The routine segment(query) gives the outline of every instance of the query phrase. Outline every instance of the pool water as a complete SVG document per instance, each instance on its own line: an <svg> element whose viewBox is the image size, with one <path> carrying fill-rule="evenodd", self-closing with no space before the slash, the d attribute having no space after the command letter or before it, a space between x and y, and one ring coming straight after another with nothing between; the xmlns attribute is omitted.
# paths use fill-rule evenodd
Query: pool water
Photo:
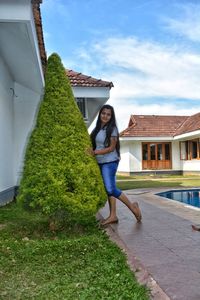
<svg viewBox="0 0 200 300"><path fill-rule="evenodd" d="M156 195L177 201L200 208L200 189L191 189L189 190L172 190L156 194Z"/></svg>

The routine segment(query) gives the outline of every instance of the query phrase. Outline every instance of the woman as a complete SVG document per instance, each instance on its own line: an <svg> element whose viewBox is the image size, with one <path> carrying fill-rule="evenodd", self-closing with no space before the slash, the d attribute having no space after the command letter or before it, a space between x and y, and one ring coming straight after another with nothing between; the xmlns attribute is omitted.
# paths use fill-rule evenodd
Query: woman
<svg viewBox="0 0 200 300"><path fill-rule="evenodd" d="M116 187L116 179L115 177L120 157L119 133L117 128L114 110L112 106L108 105L105 105L100 109L97 121L96 126L91 134L91 138L93 146L92 154L95 155L100 168L104 184L108 197L110 212L109 217L100 224L105 225L119 222L116 213L116 197L120 200L129 208L136 218L139 223L142 218L141 212L137 202L131 203L125 194L121 190Z"/></svg>

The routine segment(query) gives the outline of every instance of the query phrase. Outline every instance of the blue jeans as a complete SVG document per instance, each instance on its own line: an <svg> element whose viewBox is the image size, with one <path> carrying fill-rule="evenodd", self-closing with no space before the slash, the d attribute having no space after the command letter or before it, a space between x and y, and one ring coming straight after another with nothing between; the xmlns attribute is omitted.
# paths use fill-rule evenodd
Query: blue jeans
<svg viewBox="0 0 200 300"><path fill-rule="evenodd" d="M122 191L116 187L116 174L118 166L119 161L114 161L116 162L112 162L103 164L99 164L100 169L104 184L106 191L108 196L113 196L116 198L117 198L121 195Z"/></svg>

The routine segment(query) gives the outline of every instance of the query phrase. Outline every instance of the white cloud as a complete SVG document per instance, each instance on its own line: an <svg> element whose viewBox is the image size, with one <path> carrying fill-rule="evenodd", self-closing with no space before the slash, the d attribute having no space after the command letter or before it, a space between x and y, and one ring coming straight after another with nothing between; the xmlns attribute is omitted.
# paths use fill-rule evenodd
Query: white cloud
<svg viewBox="0 0 200 300"><path fill-rule="evenodd" d="M113 38L97 44L90 55L94 57L98 57L99 61L98 70L102 64L107 71L103 79L114 82L114 87L111 91L111 96L108 102L115 107L116 114L120 131L126 128L131 114L190 115L200 111L200 107L191 107L190 100L200 101L200 56L195 53L189 52L184 52L184 49L179 49L178 46L167 47L154 43L140 41L134 38ZM184 106L176 104L171 104L173 98L177 104L177 99L188 99L188 104ZM159 104L153 104L154 99L161 99ZM144 98L146 104L142 104Z"/></svg>
<svg viewBox="0 0 200 300"><path fill-rule="evenodd" d="M195 114L195 113L200 112L200 105L199 103L199 107L191 107L193 106L186 107L182 107L179 105L166 103L154 104L143 105L139 103L135 102L129 103L131 102L125 102L122 100L121 102L114 100L116 99L111 98L108 102L108 104L113 105L113 106L115 110L117 122L119 130L120 131L125 130L123 129L127 128L130 117L132 114L139 115L177 115L181 116L181 115L185 116L185 115L189 116Z"/></svg>
<svg viewBox="0 0 200 300"><path fill-rule="evenodd" d="M200 56L194 53L185 53L176 47L171 47L171 48L153 43L139 41L134 38L128 38L124 39L120 38L111 38L102 43L95 45L95 55L104 60L109 67L109 71L107 73L107 77L114 82L114 97L150 97L155 96L187 98L196 99L200 100L200 86L199 82L200 74Z"/></svg>
<svg viewBox="0 0 200 300"><path fill-rule="evenodd" d="M172 33L181 37L187 38L187 44L184 45L184 39L179 39L180 44L168 44L168 46L151 41L144 41L133 36L124 38L120 37L104 38L104 40L99 40L100 35L97 29L90 27L89 30L96 34L96 38L98 42L84 40L84 45L74 47L74 51L73 56L63 58L63 62L66 67L82 73L113 82L114 86L111 91L111 96L108 102L115 107L116 114L120 131L123 130L127 125L131 114L137 114L190 115L200 111L200 105L192 107L190 100L195 100L200 103L200 50L192 51L190 41L195 42L197 47L200 40L200 4L194 5L189 0L186 6L178 4L174 1L176 5L176 18L162 18L168 31L167 34ZM68 26L72 20L72 16L69 12L78 9L78 1L44 0L42 7L45 14L56 16L62 20L63 16L65 21L62 25ZM178 99L188 99L188 104L184 106L184 104L178 105ZM159 104L152 103L154 99L161 99ZM152 1L143 1L142 5L147 5ZM48 42L52 37L45 33ZM172 37L168 35L169 39L165 39L165 42ZM174 103L169 99L175 99ZM110 34L108 27L107 35ZM54 52L49 49L49 53Z"/></svg>
<svg viewBox="0 0 200 300"><path fill-rule="evenodd" d="M129 120L131 115L170 115L189 116L195 114L200 111L200 103L198 107L193 107L191 106L187 107L183 107L177 104L173 104L165 103L155 104L151 103L147 105L144 105L139 103L135 101L132 102L128 101L126 102L122 99L121 101L115 99L111 97L109 101L107 103L113 106L115 110L116 117L119 130L120 131L124 130L128 126ZM92 132L90 131L94 128L96 121L96 119L91 125L89 131Z"/></svg>
<svg viewBox="0 0 200 300"><path fill-rule="evenodd" d="M200 4L194 5L196 4L187 3L189 4L183 5L178 5L179 13L179 19L167 18L163 19L167 25L168 30L169 29L180 36L186 37L187 38L192 41L196 42L200 42Z"/></svg>

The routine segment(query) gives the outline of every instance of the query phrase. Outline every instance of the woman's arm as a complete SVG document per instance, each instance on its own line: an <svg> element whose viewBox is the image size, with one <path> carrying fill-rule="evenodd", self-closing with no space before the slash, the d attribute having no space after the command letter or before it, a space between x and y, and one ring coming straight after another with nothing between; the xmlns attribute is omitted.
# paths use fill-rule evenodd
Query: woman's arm
<svg viewBox="0 0 200 300"><path fill-rule="evenodd" d="M101 155L109 153L114 151L116 147L117 141L117 137L111 137L110 140L110 146L103 149L98 150L94 150L94 155Z"/></svg>

